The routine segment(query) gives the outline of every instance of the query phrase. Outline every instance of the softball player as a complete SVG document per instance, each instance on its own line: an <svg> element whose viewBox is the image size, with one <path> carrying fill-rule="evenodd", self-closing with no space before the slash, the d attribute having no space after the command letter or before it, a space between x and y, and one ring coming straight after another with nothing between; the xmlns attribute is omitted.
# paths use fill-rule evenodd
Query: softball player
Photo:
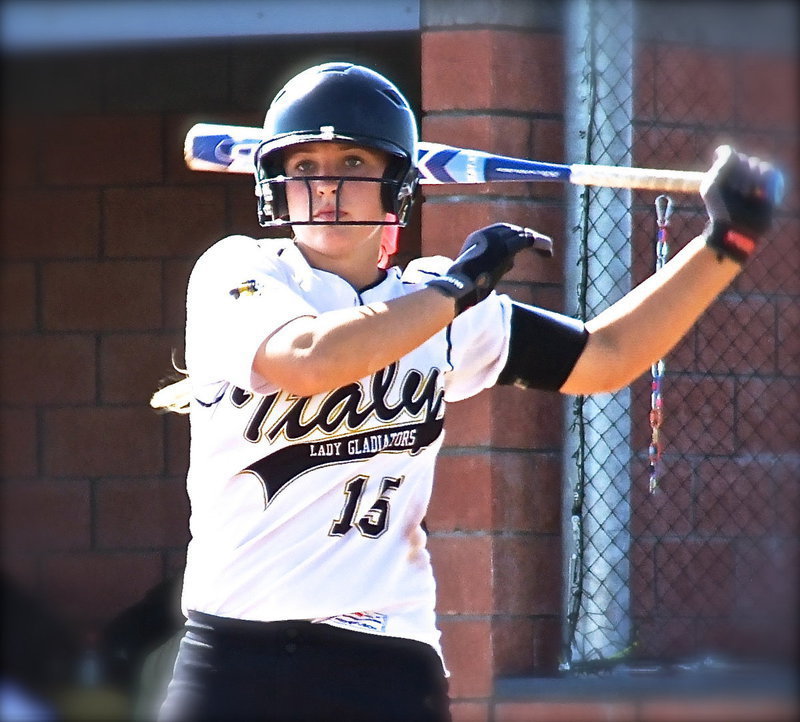
<svg viewBox="0 0 800 722"><path fill-rule="evenodd" d="M672 347L733 277L771 223L770 166L722 147L702 189L711 220L706 230L652 278L585 325L571 318L519 303L492 290L523 249L550 255L550 239L530 229L499 223L471 233L456 259L420 258L403 270L378 264L389 230L406 224L415 194L417 127L408 102L391 82L365 67L331 62L300 73L277 94L266 115L264 140L255 157L260 224L292 226L292 239L262 240L233 235L215 244L197 261L188 285L186 343L187 380L156 395L154 406L176 407L169 394L190 384L191 453L188 487L193 512L182 603L187 621L161 720L448 720L449 699L435 615L435 586L423 528L447 403L470 397L497 383L580 394L610 390L629 383Z"/></svg>

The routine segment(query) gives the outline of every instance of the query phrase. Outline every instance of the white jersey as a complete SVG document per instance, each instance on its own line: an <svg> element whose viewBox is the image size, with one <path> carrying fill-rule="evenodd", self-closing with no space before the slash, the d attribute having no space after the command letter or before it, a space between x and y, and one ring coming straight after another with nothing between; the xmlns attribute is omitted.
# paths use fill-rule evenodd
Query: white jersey
<svg viewBox="0 0 800 722"><path fill-rule="evenodd" d="M448 268L452 261L441 257L415 260L404 272L392 267L378 284L359 292L337 275L311 268L292 241L231 236L212 246L197 262L190 279L187 300L186 360L195 395L191 409L191 445L188 491L191 502L191 533L183 591L183 608L246 621L314 620L371 633L423 641L441 653L435 619L435 584L422 525L431 495L436 455L442 443L445 402L467 398L496 383L508 351L510 299L493 294L396 363L354 384L303 399L285 392L252 373L252 362L263 339L294 318L401 297Z"/></svg>

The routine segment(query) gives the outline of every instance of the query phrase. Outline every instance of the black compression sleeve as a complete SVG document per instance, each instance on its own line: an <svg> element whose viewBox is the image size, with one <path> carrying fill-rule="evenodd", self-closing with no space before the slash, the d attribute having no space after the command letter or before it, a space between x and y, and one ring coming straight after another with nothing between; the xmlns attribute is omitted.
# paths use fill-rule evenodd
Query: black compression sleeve
<svg viewBox="0 0 800 722"><path fill-rule="evenodd" d="M558 390L567 379L586 345L588 334L582 322L567 316L514 301L512 307L509 354L506 364L498 379L498 384L519 386L547 390Z"/></svg>

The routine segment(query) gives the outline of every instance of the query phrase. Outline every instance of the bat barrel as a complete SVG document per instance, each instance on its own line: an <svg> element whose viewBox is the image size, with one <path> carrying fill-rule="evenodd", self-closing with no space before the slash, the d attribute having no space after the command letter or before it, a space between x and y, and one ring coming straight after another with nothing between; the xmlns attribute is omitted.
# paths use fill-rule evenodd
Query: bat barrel
<svg viewBox="0 0 800 722"><path fill-rule="evenodd" d="M570 166L570 183L581 185L600 186L614 188L624 188L661 191L668 191L689 193L698 192L704 173L695 171L685 171L591 165L574 164Z"/></svg>

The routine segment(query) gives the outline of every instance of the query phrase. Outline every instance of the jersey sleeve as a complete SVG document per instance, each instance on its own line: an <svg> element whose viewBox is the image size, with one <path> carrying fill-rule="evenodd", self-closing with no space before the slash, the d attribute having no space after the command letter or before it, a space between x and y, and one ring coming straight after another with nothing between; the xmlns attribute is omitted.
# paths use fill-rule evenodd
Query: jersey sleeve
<svg viewBox="0 0 800 722"><path fill-rule="evenodd" d="M487 298L458 316L447 329L448 352L447 367L444 372L445 388L445 399L450 402L466 399L495 384L506 363L509 349L511 310L511 299L507 296L492 292ZM433 278L446 272L452 263L451 259L441 256L433 256L412 260L403 274L404 282L418 286Z"/></svg>
<svg viewBox="0 0 800 722"><path fill-rule="evenodd" d="M187 294L186 355L187 368L196 394L203 401L203 389L217 388L224 382L231 383L244 389L264 393L274 390L268 380L252 373L252 364L259 347L267 337L293 319L318 313L292 287L289 274L281 265L274 254L264 253L256 239L233 235L215 244L198 260L191 274Z"/></svg>
<svg viewBox="0 0 800 722"><path fill-rule="evenodd" d="M448 329L450 371L445 372L445 400L452 401L466 399L495 384L506 363L509 348L511 305L509 297L492 292L487 298L458 316Z"/></svg>

